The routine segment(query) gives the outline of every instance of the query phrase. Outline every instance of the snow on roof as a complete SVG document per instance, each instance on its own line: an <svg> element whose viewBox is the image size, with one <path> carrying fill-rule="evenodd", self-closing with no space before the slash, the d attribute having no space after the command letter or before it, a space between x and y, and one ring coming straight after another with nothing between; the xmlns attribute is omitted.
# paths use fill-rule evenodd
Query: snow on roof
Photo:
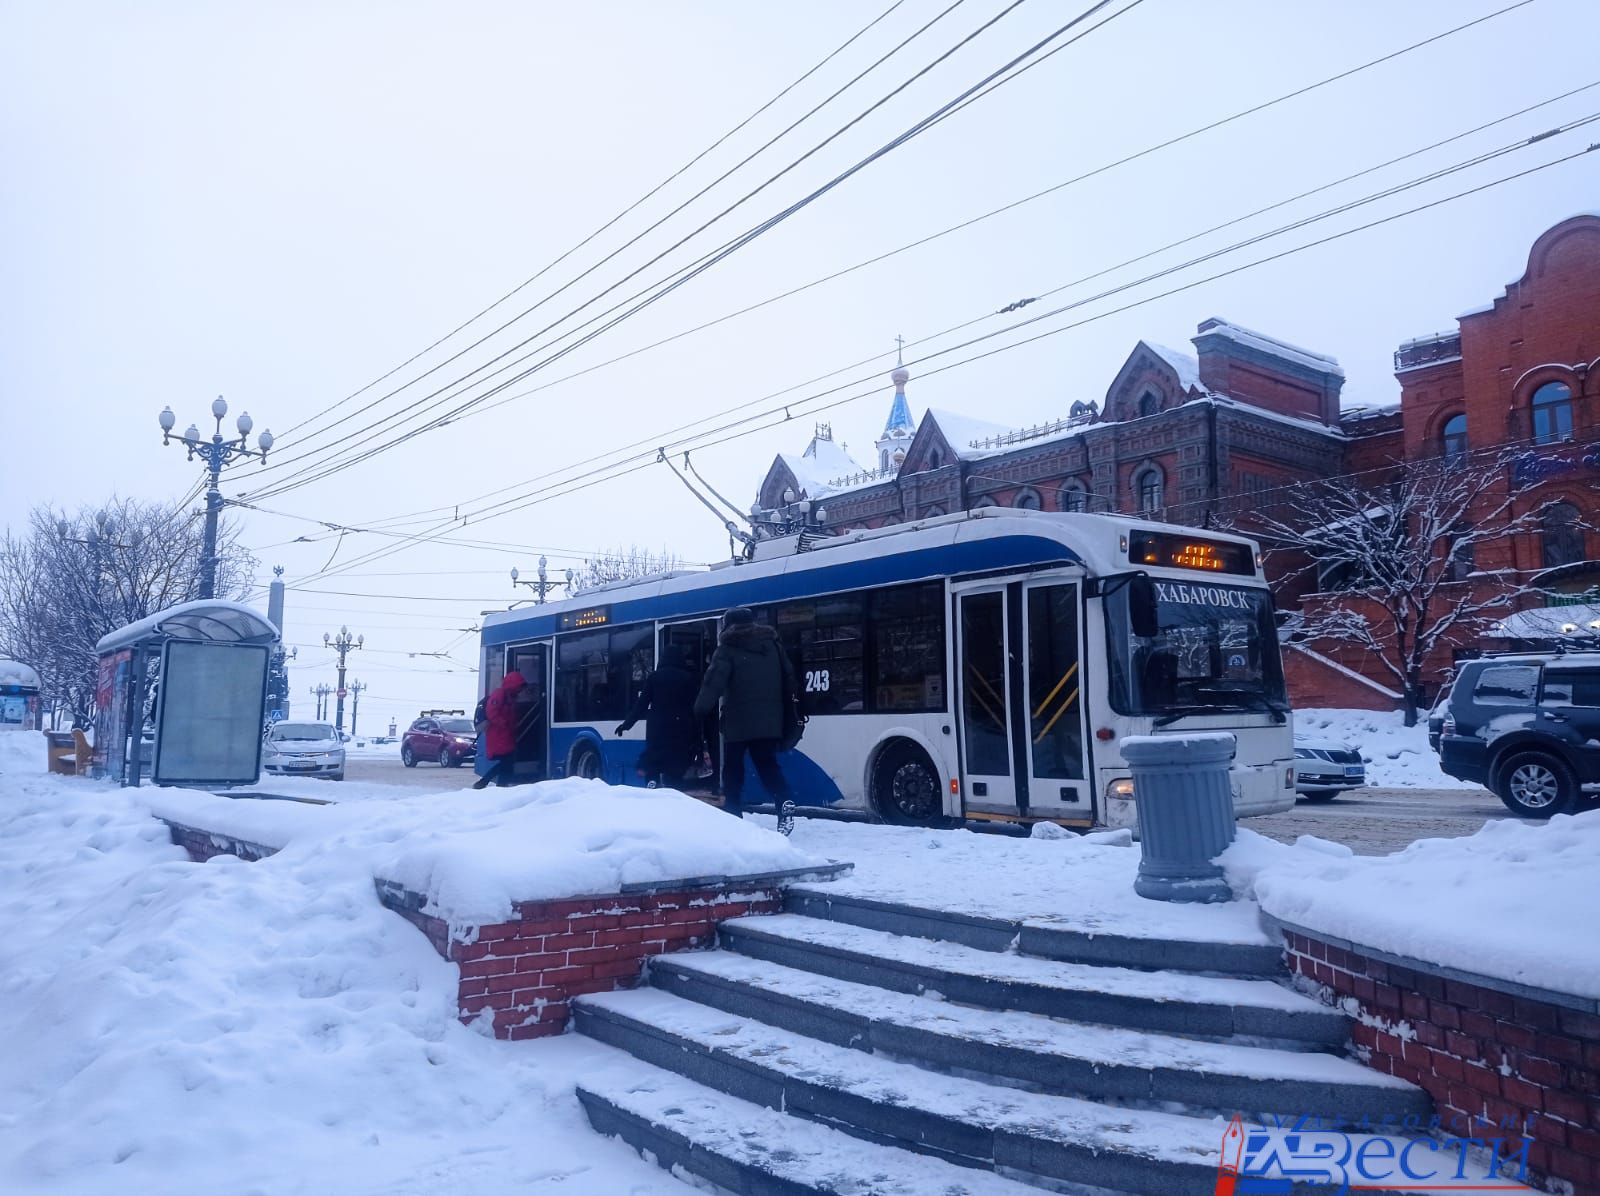
<svg viewBox="0 0 1600 1196"><path fill-rule="evenodd" d="M1143 340L1139 343L1162 359L1173 368L1177 375L1181 386L1186 390L1205 390L1200 380L1198 360L1195 356L1147 340Z"/></svg>
<svg viewBox="0 0 1600 1196"><path fill-rule="evenodd" d="M278 629L258 612L242 603L218 600L200 600L176 605L109 633L96 644L96 653L103 654L143 643L155 643L168 639L262 644L275 642L279 637Z"/></svg>
<svg viewBox="0 0 1600 1196"><path fill-rule="evenodd" d="M790 470L805 491L807 497L815 498L835 488L829 484L835 480L862 472L863 468L837 442L819 437L814 437L803 454L780 454L780 458Z"/></svg>
<svg viewBox="0 0 1600 1196"><path fill-rule="evenodd" d="M1578 604L1558 607L1534 608L1513 613L1495 624L1489 633L1495 636L1510 639L1555 640L1592 637L1600 633L1600 604Z"/></svg>
<svg viewBox="0 0 1600 1196"><path fill-rule="evenodd" d="M1196 339L1210 335L1217 335L1243 346L1290 361L1320 372L1325 372L1343 378L1344 372L1336 359L1243 327L1213 316L1200 324Z"/></svg>
<svg viewBox="0 0 1600 1196"><path fill-rule="evenodd" d="M0 686L36 689L41 688L42 683L40 676L32 667L17 661L9 660L0 660Z"/></svg>
<svg viewBox="0 0 1600 1196"><path fill-rule="evenodd" d="M1015 430L1009 427L942 409L929 408L925 418L932 418L944 435L951 448L962 458L986 455L996 449L983 450L974 448L974 443L1009 435Z"/></svg>
<svg viewBox="0 0 1600 1196"><path fill-rule="evenodd" d="M1340 439L1345 439L1345 433L1337 427L1326 424L1320 420L1277 412L1254 404L1237 400L1225 395L1211 393L1188 401L1192 403L1213 403L1240 412L1246 412L1252 415Z"/></svg>

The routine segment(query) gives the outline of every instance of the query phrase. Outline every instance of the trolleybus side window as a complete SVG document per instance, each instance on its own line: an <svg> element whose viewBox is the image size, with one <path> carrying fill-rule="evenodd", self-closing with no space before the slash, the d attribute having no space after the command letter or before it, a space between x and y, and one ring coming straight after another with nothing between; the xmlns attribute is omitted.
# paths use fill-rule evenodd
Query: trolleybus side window
<svg viewBox="0 0 1600 1196"><path fill-rule="evenodd" d="M865 606L862 594L843 594L781 604L772 608L772 620L793 666L807 714L827 714L862 711L865 706L864 637L865 633Z"/></svg>
<svg viewBox="0 0 1600 1196"><path fill-rule="evenodd" d="M560 636L557 641L555 676L555 722L621 721L651 668L653 628L650 623Z"/></svg>
<svg viewBox="0 0 1600 1196"><path fill-rule="evenodd" d="M872 709L876 712L917 712L942 711L945 707L944 586L935 582L878 590L871 595L871 616L869 624L870 660L872 667Z"/></svg>

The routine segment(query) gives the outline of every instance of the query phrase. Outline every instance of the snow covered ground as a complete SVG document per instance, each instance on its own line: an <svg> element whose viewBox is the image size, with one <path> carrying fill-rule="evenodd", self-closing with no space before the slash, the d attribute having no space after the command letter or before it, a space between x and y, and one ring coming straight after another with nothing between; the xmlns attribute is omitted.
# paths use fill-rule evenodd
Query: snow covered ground
<svg viewBox="0 0 1600 1196"><path fill-rule="evenodd" d="M456 974L411 926L378 905L364 863L335 853L286 853L254 865L223 858L201 866L189 862L128 790L44 774L40 736L0 734L0 1043L0 1189L12 1196L187 1192L271 1196L576 1193L678 1194L686 1189L623 1145L593 1135L571 1095L575 1079L622 1065L615 1054L579 1038L510 1045L478 1036L455 1018Z"/></svg>
<svg viewBox="0 0 1600 1196"><path fill-rule="evenodd" d="M581 799L600 807L619 801L643 819L642 859L675 867L686 843L656 816L735 849L854 860L858 871L840 885L864 894L1014 917L1087 917L1106 930L1184 933L1254 934L1250 901L1214 910L1176 910L1132 895L1138 850L1122 836L1013 838L802 820L789 843L766 832L770 818L741 823L674 796L577 792L578 782L475 794L428 795L377 785L283 782L312 797L345 799L341 809L288 802L226 802L254 836L286 835L287 849L262 862L190 862L149 814L150 802L202 804L222 800L45 775L42 736L0 734L0 1043L0 1190L27 1196L195 1191L280 1196L342 1194L681 1193L685 1188L625 1147L592 1135L571 1093L576 1079L624 1075L629 1061L578 1036L512 1045L481 1037L455 1019L456 973L407 922L378 906L371 880L376 860L404 861L443 902L492 902L529 878L516 870L555 844L541 842L537 818ZM1600 812L1548 824L1501 823L1463 841L1424 841L1393 857L1359 859L1330 844L1275 845L1245 830L1228 860L1232 881L1284 918L1465 968L1600 995L1600 943L1550 911L1593 909L1600 893L1592 863L1600 846ZM578 817L566 847L595 844L590 867L613 879L632 866L628 840ZM439 881L488 836L494 880L464 895Z"/></svg>
<svg viewBox="0 0 1600 1196"><path fill-rule="evenodd" d="M1387 856L1355 856L1348 847L1306 836L1290 847L1241 827L1237 841L1222 858L1235 892L1255 899L1266 912L1285 921L1385 951L1488 976L1600 999L1600 937L1582 930L1575 920L1600 907L1600 810L1577 815L1558 815L1545 826L1509 819L1487 823L1475 835L1448 839L1423 839Z"/></svg>
<svg viewBox="0 0 1600 1196"><path fill-rule="evenodd" d="M1342 741L1359 750L1367 765L1367 785L1374 787L1416 787L1434 789L1457 788L1476 789L1476 784L1455 779L1440 771L1437 757L1428 744L1425 720L1410 728L1404 727L1402 713L1324 708L1308 708L1294 711L1294 728L1297 734Z"/></svg>

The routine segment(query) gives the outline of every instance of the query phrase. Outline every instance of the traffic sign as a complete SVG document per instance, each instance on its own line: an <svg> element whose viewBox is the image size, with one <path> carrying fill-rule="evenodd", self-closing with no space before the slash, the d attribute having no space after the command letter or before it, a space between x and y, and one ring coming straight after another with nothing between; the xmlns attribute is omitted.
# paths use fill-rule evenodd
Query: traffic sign
<svg viewBox="0 0 1600 1196"><path fill-rule="evenodd" d="M348 697L348 690L344 688L339 688L336 693L336 696L341 699Z"/></svg>

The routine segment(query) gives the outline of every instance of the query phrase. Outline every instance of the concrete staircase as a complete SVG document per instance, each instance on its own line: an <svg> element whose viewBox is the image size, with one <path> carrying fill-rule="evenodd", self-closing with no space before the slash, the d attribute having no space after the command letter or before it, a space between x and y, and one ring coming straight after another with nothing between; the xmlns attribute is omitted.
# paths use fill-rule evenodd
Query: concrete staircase
<svg viewBox="0 0 1600 1196"><path fill-rule="evenodd" d="M1097 1190L1180 1196L1215 1192L1224 1130L1235 1112L1342 1120L1427 1118L1431 1103L1421 1090L1342 1056L1349 1029L1345 1017L1288 988L1277 957L1264 949L1039 931L1025 938L1002 922L795 891L785 914L723 923L720 950L652 959L647 989L581 997L573 1006L578 1031L635 1057L619 1078L580 1084L578 1094L593 1125L674 1168L737 1193L962 1194Z"/></svg>

